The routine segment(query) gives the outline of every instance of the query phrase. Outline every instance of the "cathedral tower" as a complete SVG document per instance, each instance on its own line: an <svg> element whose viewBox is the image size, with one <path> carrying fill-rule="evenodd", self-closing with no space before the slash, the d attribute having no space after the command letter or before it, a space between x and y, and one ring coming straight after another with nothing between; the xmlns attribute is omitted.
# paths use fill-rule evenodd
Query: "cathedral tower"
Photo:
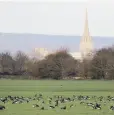
<svg viewBox="0 0 114 115"><path fill-rule="evenodd" d="M84 58L88 56L91 57L91 54L93 50L93 46L92 39L89 32L88 20L87 9L86 10L85 23L84 31L83 34L80 44L80 50L82 58Z"/></svg>

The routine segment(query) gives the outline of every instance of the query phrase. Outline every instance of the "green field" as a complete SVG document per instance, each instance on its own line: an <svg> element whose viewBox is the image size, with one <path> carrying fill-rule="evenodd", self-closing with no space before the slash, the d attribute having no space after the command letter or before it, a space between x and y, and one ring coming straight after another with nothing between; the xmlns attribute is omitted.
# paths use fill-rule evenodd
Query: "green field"
<svg viewBox="0 0 114 115"><path fill-rule="evenodd" d="M0 80L0 97L4 97L9 95L13 96L17 96L32 97L36 94L42 94L45 102L45 104L43 105L45 109L44 110L40 110L40 107L36 108L33 108L32 105L37 103L40 104L42 103L35 100L31 101L28 103L16 104L12 104L10 101L4 104L5 103L0 102L0 105L5 105L6 109L4 110L0 110L0 115L114 115L114 110L110 110L110 106L113 105L114 105L114 101L110 101L110 102L106 100L106 96L114 96L114 81L79 81L73 80L75 81L65 80L61 81L47 80ZM98 99L97 102L101 104L102 108L101 110L96 109L92 109L92 108L87 106L84 104L80 104L80 102L79 100L71 102L67 102L63 104L62 104L54 109L48 108L47 99L48 97L52 97L56 95L61 95L64 97L71 97L74 95L80 95L93 97L91 96L98 96L96 97L102 96L104 97L103 102L100 102ZM64 110L63 110L59 108L65 105L68 108ZM89 100L86 101L94 103L95 100L91 99ZM71 105L71 104L76 105L71 108L68 107ZM105 100L106 104L106 105L103 104Z"/></svg>

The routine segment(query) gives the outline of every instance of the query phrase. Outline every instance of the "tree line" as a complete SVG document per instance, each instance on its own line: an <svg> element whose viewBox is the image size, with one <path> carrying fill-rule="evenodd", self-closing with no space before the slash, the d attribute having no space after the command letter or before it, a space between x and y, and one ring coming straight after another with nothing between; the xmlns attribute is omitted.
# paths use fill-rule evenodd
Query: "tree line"
<svg viewBox="0 0 114 115"><path fill-rule="evenodd" d="M54 53L47 55L44 59L40 60L39 60L36 58L31 58L27 56L24 52L18 51L15 55L11 55L11 53L9 52L4 52L0 53L0 78L20 79L72 79L76 78L85 79L114 79L114 47L112 46L113 47L103 48L93 52L93 57L92 59L86 58L80 61L81 60L77 60L72 57L67 50L59 50Z"/></svg>

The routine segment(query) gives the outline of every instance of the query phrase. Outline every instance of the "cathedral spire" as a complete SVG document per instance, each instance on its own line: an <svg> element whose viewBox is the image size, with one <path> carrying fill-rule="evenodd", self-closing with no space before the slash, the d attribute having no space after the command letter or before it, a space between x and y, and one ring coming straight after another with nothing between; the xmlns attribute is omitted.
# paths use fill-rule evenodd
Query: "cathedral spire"
<svg viewBox="0 0 114 115"><path fill-rule="evenodd" d="M86 8L85 21L84 33L83 34L82 41L89 42L87 41L91 41L91 39L89 31L88 19L87 8Z"/></svg>
<svg viewBox="0 0 114 115"><path fill-rule="evenodd" d="M88 54L89 52L93 50L92 41L92 39L89 32L88 19L87 9L86 8L85 19L85 23L83 35L81 41L80 45L80 49L81 53L83 56Z"/></svg>

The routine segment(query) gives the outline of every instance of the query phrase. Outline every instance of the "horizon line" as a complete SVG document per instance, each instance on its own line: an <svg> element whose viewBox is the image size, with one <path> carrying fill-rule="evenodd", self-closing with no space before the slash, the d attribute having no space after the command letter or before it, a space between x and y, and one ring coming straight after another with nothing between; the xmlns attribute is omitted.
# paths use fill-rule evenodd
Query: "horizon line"
<svg viewBox="0 0 114 115"><path fill-rule="evenodd" d="M82 35L71 35L57 34L41 34L35 33L21 32L13 32L15 33L11 32L0 32L0 36L2 34L26 34L37 35L50 36L60 36L69 37L73 37L77 36L82 37ZM92 37L102 37L100 38L105 37L110 37L110 38L114 37L114 36L110 36L96 35L91 36L93 35L89 35Z"/></svg>

